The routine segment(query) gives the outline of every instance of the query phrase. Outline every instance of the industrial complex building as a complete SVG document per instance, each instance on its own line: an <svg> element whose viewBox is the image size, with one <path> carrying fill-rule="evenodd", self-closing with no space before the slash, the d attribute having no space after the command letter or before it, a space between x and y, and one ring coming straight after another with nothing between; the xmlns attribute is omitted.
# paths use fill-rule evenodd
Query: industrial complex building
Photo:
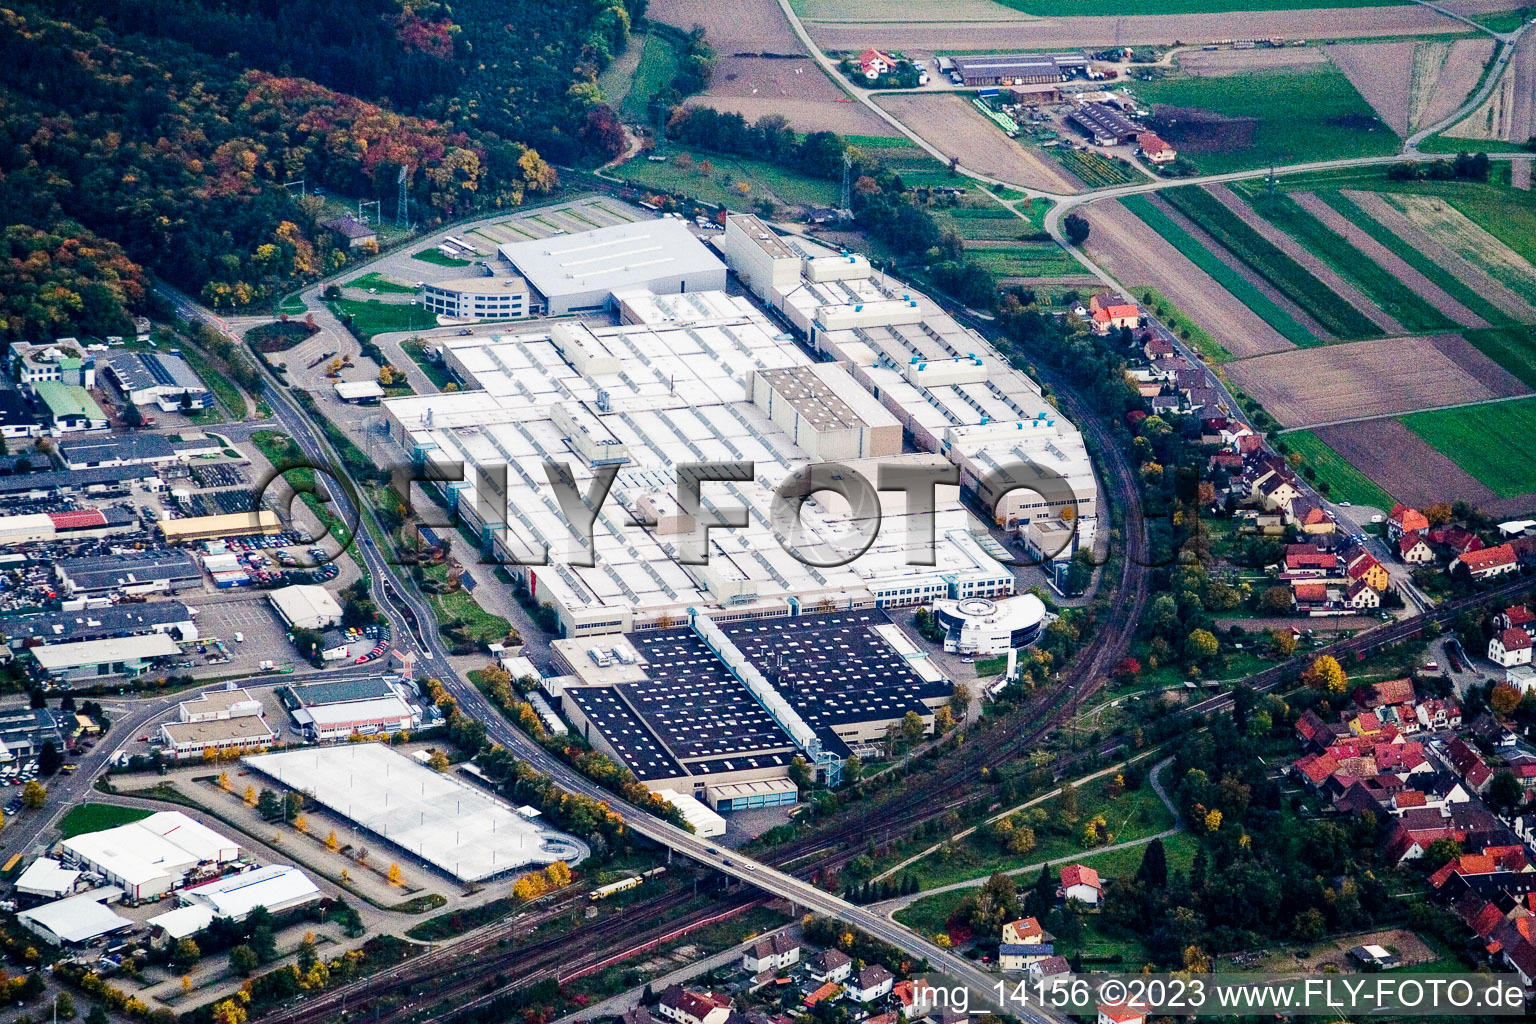
<svg viewBox="0 0 1536 1024"><path fill-rule="evenodd" d="M355 734L362 735L397 732L415 727L420 724L420 713L407 701L411 691L407 685L391 678L374 677L298 685L280 690L280 697L298 729L307 738L314 741L345 739Z"/></svg>
<svg viewBox="0 0 1536 1024"><path fill-rule="evenodd" d="M530 291L526 280L516 276L483 276L478 277L426 283L423 287L423 305L428 312L453 320L477 321L514 319L526 316L530 313Z"/></svg>
<svg viewBox="0 0 1536 1024"><path fill-rule="evenodd" d="M271 744L276 736L264 719L262 703L243 689L228 688L223 690L209 691L178 705L178 721L163 723L160 728L160 740L167 751L177 759L258 750Z"/></svg>
<svg viewBox="0 0 1536 1024"><path fill-rule="evenodd" d="M964 85L984 87L1056 83L1087 72L1090 63L1081 53L1026 53L1020 54L958 55L944 58Z"/></svg>
<svg viewBox="0 0 1536 1024"><path fill-rule="evenodd" d="M462 883L478 882L532 865L542 866L561 860L575 865L588 851L575 838L545 829L476 786L432 770L386 746L373 742L252 756L243 763L289 789L303 792L308 799Z"/></svg>
<svg viewBox="0 0 1536 1024"><path fill-rule="evenodd" d="M162 412L200 410L213 404L212 393L179 353L142 352L115 350L103 358L105 373L134 405L157 405Z"/></svg>
<svg viewBox="0 0 1536 1024"><path fill-rule="evenodd" d="M322 586L314 584L290 585L271 591L268 596L273 609L288 627L318 630L339 624L342 617L342 608L333 596Z"/></svg>
<svg viewBox="0 0 1536 1024"><path fill-rule="evenodd" d="M1042 601L1033 594L1022 594L1002 599L970 598L959 600L942 600L934 602L933 613L937 622L946 629L945 651L974 655L1002 655L1011 649L1029 646L1037 640L1046 620L1046 610Z"/></svg>
<svg viewBox="0 0 1536 1024"><path fill-rule="evenodd" d="M218 875L222 866L239 860L242 851L237 844L179 811L164 811L116 828L86 833L62 840L59 845L64 862L103 876L109 884L120 887L127 899L136 902L162 896L191 882Z"/></svg>

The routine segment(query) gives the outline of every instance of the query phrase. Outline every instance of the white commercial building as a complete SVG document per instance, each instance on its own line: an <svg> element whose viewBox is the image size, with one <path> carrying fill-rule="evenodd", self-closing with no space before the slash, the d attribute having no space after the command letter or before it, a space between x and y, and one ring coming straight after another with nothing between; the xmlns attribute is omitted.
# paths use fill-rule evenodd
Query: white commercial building
<svg viewBox="0 0 1536 1024"><path fill-rule="evenodd" d="M580 233L502 245L500 251L542 299L543 308L550 316L606 306L614 292L642 289L661 294L725 289L727 277L726 266L690 232L687 222L673 217L604 227Z"/></svg>
<svg viewBox="0 0 1536 1024"><path fill-rule="evenodd" d="M208 691L178 705L178 721L163 723L160 729L160 740L176 758L203 756L205 751L248 751L269 745L276 736L265 722L263 703L244 690L232 686L222 690Z"/></svg>
<svg viewBox="0 0 1536 1024"><path fill-rule="evenodd" d="M407 700L413 695L410 685L394 677L379 676L299 685L283 690L283 697L295 724L309 740L327 740L344 739L354 734L369 735L407 730L419 725L419 713Z"/></svg>
<svg viewBox="0 0 1536 1024"><path fill-rule="evenodd" d="M16 892L29 895L56 899L70 894L81 874L80 870L66 869L59 860L47 857L38 857L17 879L15 885Z"/></svg>
<svg viewBox="0 0 1536 1024"><path fill-rule="evenodd" d="M136 676L148 669L160 659L178 656L181 649L169 634L155 632L134 636L38 646L27 649L40 668L51 677L62 680L83 680L117 675Z"/></svg>
<svg viewBox="0 0 1536 1024"><path fill-rule="evenodd" d="M488 321L513 319L527 316L530 311L530 291L527 281L517 276L486 276L426 283L423 289L423 304L428 312L453 320L466 321Z"/></svg>
<svg viewBox="0 0 1536 1024"><path fill-rule="evenodd" d="M59 847L68 859L120 886L130 900L137 901L163 895L181 886L201 869L216 871L218 866L240 859L240 846L180 812L168 810L116 828L86 833L62 840Z"/></svg>
<svg viewBox="0 0 1536 1024"><path fill-rule="evenodd" d="M575 838L541 828L480 788L449 775L440 774L381 744L365 743L246 757L245 764L287 787L304 793L309 799L462 882L479 881L533 865L542 866L561 860L574 864L588 851Z"/></svg>
<svg viewBox="0 0 1536 1024"><path fill-rule="evenodd" d="M777 235L754 215L730 215L719 245L732 269L755 296L784 315L817 351L837 361L898 420L920 447L944 456L959 467L963 489L993 511L998 525L1013 529L1044 519L1077 523L1081 542L1089 540L1097 512L1097 488L1090 459L1079 431L1045 399L1038 384L1012 367L984 338L960 324L925 296L900 283L877 277L864 257ZM1039 488L1008 490L999 481L1002 470L1022 464L1026 469L1002 477Z"/></svg>
<svg viewBox="0 0 1536 1024"><path fill-rule="evenodd" d="M933 607L934 619L946 629L945 651L976 655L992 655L1006 653L1009 649L1028 646L1037 640L1045 620L1046 610L1042 601L1032 594L1023 594L1004 599L996 600L980 598L935 601Z"/></svg>
<svg viewBox="0 0 1536 1024"><path fill-rule="evenodd" d="M656 795L679 811L685 821L693 828L694 834L701 838L708 838L722 836L726 833L727 823L725 819L703 803L691 796L671 789L660 789L654 791Z"/></svg>
<svg viewBox="0 0 1536 1024"><path fill-rule="evenodd" d="M261 906L274 914L321 899L323 895L311 879L300 869L287 865L268 865L245 872L227 875L210 882L183 890L178 896L190 906L206 907L214 916L242 920L254 909Z"/></svg>
<svg viewBox="0 0 1536 1024"><path fill-rule="evenodd" d="M273 607L287 626L315 630L339 624L342 616L342 609L334 597L322 585L294 585L273 590L268 596Z"/></svg>
<svg viewBox="0 0 1536 1024"><path fill-rule="evenodd" d="M707 608L721 620L819 610L924 604L935 598L1011 594L1015 577L998 559L1007 555L961 502L958 485L937 485L932 565L908 542L921 534L900 490L878 493L878 522L853 515L837 493L822 491L801 507L799 545L843 544L853 535L876 533L867 550L847 564L811 565L792 554L772 522L777 486L815 461L800 441L847 465L875 487L883 470L949 471L949 463L939 454L900 454L896 421L841 368L816 363L747 299L710 291L667 296L632 291L621 297L621 326L558 324L536 333L482 335L443 341L444 363L477 390L387 399L384 407L392 436L498 561L541 561L546 547L551 565L510 566L540 601L553 605L566 636L602 635L682 623L692 608ZM568 464L577 489L585 494L599 473L616 472L613 486L593 525L596 565L583 565L579 535L563 512L544 461ZM697 517L679 505L680 463L750 462L753 479L702 483ZM745 508L742 528L703 530L718 509ZM704 564L685 564L683 547L693 542L707 555Z"/></svg>
<svg viewBox="0 0 1536 1024"><path fill-rule="evenodd" d="M345 402L364 404L375 404L382 399L385 393L381 384L376 380L351 381L338 381L334 386L334 390L338 398Z"/></svg>
<svg viewBox="0 0 1536 1024"><path fill-rule="evenodd" d="M105 887L21 912L16 916L20 923L52 945L81 944L105 935L133 927L135 922L116 913L106 905L123 898L124 890L114 887Z"/></svg>

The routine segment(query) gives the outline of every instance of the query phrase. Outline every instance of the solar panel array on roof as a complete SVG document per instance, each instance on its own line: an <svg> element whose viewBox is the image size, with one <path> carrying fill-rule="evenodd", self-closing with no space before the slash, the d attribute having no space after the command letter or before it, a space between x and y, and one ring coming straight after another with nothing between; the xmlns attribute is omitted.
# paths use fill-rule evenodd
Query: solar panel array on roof
<svg viewBox="0 0 1536 1024"><path fill-rule="evenodd" d="M564 698L572 701L598 730L635 776L641 782L678 777L686 774L682 767L665 749L656 737L630 706L616 687L566 687L563 693Z"/></svg>

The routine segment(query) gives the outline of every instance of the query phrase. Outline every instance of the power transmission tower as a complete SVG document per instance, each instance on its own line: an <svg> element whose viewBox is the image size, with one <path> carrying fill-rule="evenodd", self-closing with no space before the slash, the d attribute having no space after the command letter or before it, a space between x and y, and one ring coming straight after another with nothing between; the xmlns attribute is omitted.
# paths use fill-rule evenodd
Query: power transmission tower
<svg viewBox="0 0 1536 1024"><path fill-rule="evenodd" d="M409 217L408 213L409 201L407 168L403 165L399 168L398 177L398 187L396 213L396 225L406 229L409 225Z"/></svg>

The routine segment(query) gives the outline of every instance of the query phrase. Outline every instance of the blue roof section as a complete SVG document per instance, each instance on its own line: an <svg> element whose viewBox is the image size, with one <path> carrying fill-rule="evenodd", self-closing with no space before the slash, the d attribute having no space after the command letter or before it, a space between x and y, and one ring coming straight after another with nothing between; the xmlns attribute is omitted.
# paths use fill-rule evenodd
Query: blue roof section
<svg viewBox="0 0 1536 1024"><path fill-rule="evenodd" d="M1054 951L1052 944L1000 944L999 951L1000 956L1052 956Z"/></svg>

